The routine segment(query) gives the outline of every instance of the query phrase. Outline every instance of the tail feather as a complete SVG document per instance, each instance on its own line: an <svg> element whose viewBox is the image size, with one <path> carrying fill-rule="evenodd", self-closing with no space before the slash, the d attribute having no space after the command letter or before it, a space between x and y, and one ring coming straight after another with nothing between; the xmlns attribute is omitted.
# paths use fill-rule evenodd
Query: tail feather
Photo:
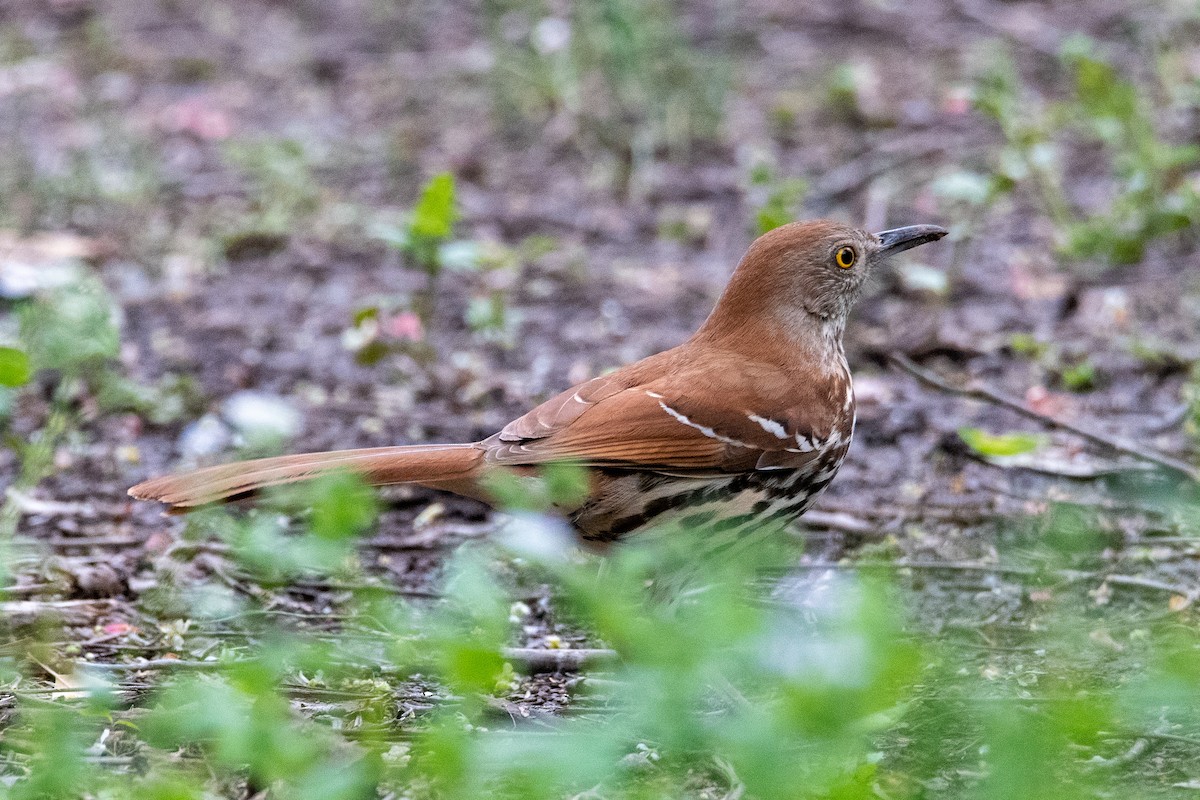
<svg viewBox="0 0 1200 800"><path fill-rule="evenodd" d="M303 481L341 470L354 473L373 486L409 483L437 486L468 494L482 467L484 451L473 444L399 446L291 455L232 463L151 479L130 488L129 493L133 498L160 501L178 509L187 509L235 498L260 489Z"/></svg>

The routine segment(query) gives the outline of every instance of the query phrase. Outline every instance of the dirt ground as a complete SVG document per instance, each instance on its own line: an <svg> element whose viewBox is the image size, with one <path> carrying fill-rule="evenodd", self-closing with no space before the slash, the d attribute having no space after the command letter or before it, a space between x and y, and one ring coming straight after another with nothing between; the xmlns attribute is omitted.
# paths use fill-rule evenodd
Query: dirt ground
<svg viewBox="0 0 1200 800"><path fill-rule="evenodd" d="M217 638L168 629L173 613L161 590L216 583L247 591L214 549L185 537L186 521L124 496L131 484L180 465L183 432L238 391L285 398L303 422L286 447L294 451L478 439L567 385L676 344L703 320L752 234L748 164L765 153L780 173L808 180L802 215L838 217L875 229L917 222L959 223L929 187L939 175L987 166L1002 143L996 125L959 101L988 43L1009 41L1031 86L1050 97L1063 91L1048 66L1067 31L1101 40L1117 64L1138 65L1138 33L1168 16L1116 2L1060 3L917 0L907 3L683 3L687 26L703 40L717 18L736 31L735 75L721 141L643 170L628 193L611 189L612 162L554 127L512 134L491 112L488 38L474 3L380 6L362 2L210 4L66 0L0 3L4 47L29 49L38 69L0 68L0 84L34 80L36 90L0 93L0 127L34 175L57 173L82 148L130 182L143 167L157 182L144 203L37 203L8 209L14 224L61 231L101 243L88 268L101 278L123 310L121 371L146 386L176 375L196 380L195 401L165 425L136 414L85 410L85 425L57 451L53 473L28 494L18 528L19 570L3 604L9 614L54 612L63 626L57 652L103 662L201 655ZM959 428L1044 431L1012 411L931 387L895 364L898 355L960 387L978 382L1053 417L1195 463L1195 443L1183 428L1189 364L1200 355L1200 288L1195 235L1155 240L1141 263L1104 271L1066 268L1057 260L1050 223L1020 193L992 206L965 235L917 251L874 285L853 316L845 341L859 399L857 434L846 465L798 533L809 538L803 570L888 559L905 566L915 631L980 648L979 665L1038 659L1021 651L1042 612L1013 554L1035 552L1054 500L1088 516L1109 547L1065 567L1078 572L1047 591L1077 595L1100 630L1168 613L1190 624L1200 581L1193 520L1167 500L1183 497L1183 484L1141 471L1144 462L1058 429L1031 469L987 464L961 442ZM345 343L358 309L420 289L425 276L403 267L396 252L343 222L357 214L408 208L426 177L443 169L456 175L462 212L457 236L515 249L517 266L491 274L448 272L425 340L436 353L429 366L401 352L361 365ZM376 529L362 544L363 562L386 586L435 593L439 568L455 542L487 532L492 513L476 503L419 490L392 491ZM222 154L228 141L284 136L304 143L316 206L279 240L220 239L211 232L253 206L254 190ZM1094 389L1071 392L1045 363L1014 350L1013 336L1028 334L1095 368ZM486 340L463 322L469 302L499 285L515 323L509 345ZM859 116L830 112L823 87L833 66L849 61L870 70ZM321 616L341 602L335 582L271 589L278 611ZM570 673L531 678L511 699L520 708L553 712L569 704ZM549 636L586 646L583 635L557 625L543 586L519 647L545 647ZM17 435L30 435L45 423L49 398L37 390L24 395L13 420ZM914 263L951 277L946 293L926 292L898 275ZM1085 193L1093 177L1085 162L1069 172L1068 190ZM1179 781L1195 777L1170 759L1147 767ZM13 480L20 464L7 449L0 454L0 483ZM666 225L689 219L687 237L663 236ZM1151 341L1164 358L1148 361L1133 344Z"/></svg>

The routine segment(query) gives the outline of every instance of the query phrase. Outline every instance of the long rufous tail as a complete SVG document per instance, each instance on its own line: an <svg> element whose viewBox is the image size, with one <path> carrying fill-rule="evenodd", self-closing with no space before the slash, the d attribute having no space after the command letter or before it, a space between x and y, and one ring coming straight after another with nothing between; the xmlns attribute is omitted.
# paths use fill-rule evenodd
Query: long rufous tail
<svg viewBox="0 0 1200 800"><path fill-rule="evenodd" d="M482 471L484 451L473 444L399 446L302 454L252 460L210 467L185 473L154 478L132 487L128 492L133 498L159 501L181 510L238 498L260 489L302 481L339 471L347 471L357 475L372 486L413 483L482 498L476 482Z"/></svg>

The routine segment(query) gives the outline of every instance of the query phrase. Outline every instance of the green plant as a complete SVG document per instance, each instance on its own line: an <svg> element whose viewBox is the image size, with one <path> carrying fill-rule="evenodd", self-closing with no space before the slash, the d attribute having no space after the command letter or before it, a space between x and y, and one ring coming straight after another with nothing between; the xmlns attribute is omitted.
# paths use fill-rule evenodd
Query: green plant
<svg viewBox="0 0 1200 800"><path fill-rule="evenodd" d="M9 347L0 347L0 420L6 419L10 415L13 398L13 390L27 383L32 376L32 370L28 355L20 349Z"/></svg>
<svg viewBox="0 0 1200 800"><path fill-rule="evenodd" d="M456 202L454 177L449 173L441 173L434 176L423 188L406 226L404 240L393 243L411 257L415 266L425 272L434 282L440 274L443 264L443 247L448 243L459 214Z"/></svg>
<svg viewBox="0 0 1200 800"><path fill-rule="evenodd" d="M1031 360L1066 389L1075 392L1086 392L1095 389L1103 380L1102 373L1088 357L1071 352L1055 343L1043 341L1032 334L1024 333L1017 333L1010 336L1007 347L1013 353Z"/></svg>
<svg viewBox="0 0 1200 800"><path fill-rule="evenodd" d="M1063 47L1060 63L1072 86L1068 100L1049 104L1025 89L1010 58L1000 53L977 84L976 105L997 122L1007 142L996 161L991 195L1002 193L1023 185L1031 186L1044 211L1053 219L1061 235L1060 251L1070 258L1118 265L1139 262L1149 241L1195 225L1200 219L1200 192L1185 176L1200 164L1200 147L1172 143L1159 134L1157 120L1161 111L1150 102L1157 93L1126 79L1097 54L1095 44L1083 37L1073 37ZM1062 180L1067 161L1084 149L1104 154L1102 159L1090 158L1091 163L1103 165L1102 183L1109 187L1101 200L1069 197Z"/></svg>
<svg viewBox="0 0 1200 800"><path fill-rule="evenodd" d="M1052 346L1030 333L1015 333L1010 336L1008 346L1015 354L1029 358L1036 361L1040 361L1050 356L1052 352Z"/></svg>
<svg viewBox="0 0 1200 800"><path fill-rule="evenodd" d="M363 363L374 363L396 347L412 352L423 349L425 334L433 325L443 271L450 270L472 273L479 287L465 309L463 318L468 327L483 339L509 346L520 318L508 305L508 285L521 255L499 246L452 238L459 215L453 175L440 172L424 186L411 213L400 224L378 224L374 233L389 245L402 253L407 267L425 274L425 287L409 301L399 298L385 299L356 313L348 341ZM399 336L388 337L386 321L401 322L409 308L418 316L419 325L400 324ZM537 244L531 251L534 257L539 252Z"/></svg>
<svg viewBox="0 0 1200 800"><path fill-rule="evenodd" d="M508 292L502 290L493 290L485 294L473 297L468 304L464 319L471 331L486 341L495 342L510 349L514 343L515 334L521 318L519 312L509 307Z"/></svg>
<svg viewBox="0 0 1200 800"><path fill-rule="evenodd" d="M197 391L190 381L166 378L156 387L145 387L123 376L116 362L120 346L121 312L100 280L78 275L64 285L18 301L15 305L15 346L0 347L0 426L7 427L16 395L37 375L50 392L41 429L27 439L6 434L4 443L17 455L21 468L10 488L22 493L40 482L51 470L56 448L84 423L83 400L94 400L96 409L103 412L136 410L155 422L168 422L197 407ZM14 497L8 496L0 512L0 526L11 536L17 521Z"/></svg>
<svg viewBox="0 0 1200 800"><path fill-rule="evenodd" d="M685 154L695 142L714 138L722 119L724 100L730 82L728 65L720 54L701 51L687 39L680 26L673 1L604 0L570 5L566 16L558 16L542 0L490 0L486 5L490 33L497 55L493 84L500 115L525 124L532 120L539 132L550 118L568 119L580 134L616 156L624 169L616 183L626 189L631 177L655 158L658 150L666 148L675 158Z"/></svg>
<svg viewBox="0 0 1200 800"><path fill-rule="evenodd" d="M11 687L14 710L0 739L4 777L17 797L93 795L161 798L267 794L285 798L356 798L392 794L421 798L566 798L586 791L613 798L746 796L759 798L974 797L997 800L1051 791L1062 797L1087 797L1102 789L1140 797L1159 783L1119 757L1138 734L1193 748L1196 635L1192 627L1171 623L1110 636L1094 606L1068 594L1080 580L1079 563L1106 563L1095 516L1058 507L1016 540L998 574L1028 575L1030 625L969 630L965 650L946 632L934 637L918 630L889 571L907 568L874 559L888 570L799 571L777 586L778 568L796 563L795 542L773 530L732 543L713 530L665 530L613 550L600 564L575 552L569 532L540 510L578 501L587 479L580 468L557 464L536 480L498 472L488 487L501 502L521 507L499 543L464 548L448 563L440 602L404 601L366 573L355 539L373 526L375 503L357 480L341 475L268 498L269 508L240 521L216 512L192 519L188 542L216 535L227 548L220 567L226 583L244 590L175 604L184 617L158 623L181 659L157 660L137 671L142 692L130 697L116 689L126 673L56 661L70 696L44 700L26 670L41 662L0 656L0 686ZM506 644L530 608L512 600L546 580L555 587L554 605L569 623L615 651L600 680L590 669L573 690L572 712L549 723L495 711L526 690ZM278 591L291 584L313 586L333 576L345 597L310 626L275 607ZM1127 681L1108 674L1116 660L1132 671ZM1007 588L992 586L990 614ZM132 772L101 765L139 763Z"/></svg>
<svg viewBox="0 0 1200 800"><path fill-rule="evenodd" d="M6 444L17 453L22 468L12 488L21 491L33 486L47 474L60 441L78 423L77 396L115 379L111 367L119 349L118 312L102 284L95 280L80 279L43 295L21 301L16 308L18 347L0 347L0 408L9 408L13 401L13 392L28 382L36 371L46 371L54 375L53 391L42 429L27 441L8 435ZM10 536L16 524L16 509L10 496L0 511L0 524Z"/></svg>
<svg viewBox="0 0 1200 800"><path fill-rule="evenodd" d="M233 232L224 237L224 248L227 254L235 257L244 251L275 248L318 212L322 202L322 189L313 172L311 155L303 143L295 139L260 138L225 142L223 149L224 157L246 180L249 217L239 221Z"/></svg>
<svg viewBox="0 0 1200 800"><path fill-rule="evenodd" d="M779 178L768 164L759 163L750 171L749 181L752 197L752 204L756 206L754 226L754 235L760 235L797 219L799 214L800 206L807 191L807 183L801 178Z"/></svg>
<svg viewBox="0 0 1200 800"><path fill-rule="evenodd" d="M1085 359L1076 363L1067 365L1061 369L1060 376L1064 386L1071 391L1078 392L1086 392L1096 388L1098 379L1097 369L1090 360Z"/></svg>
<svg viewBox="0 0 1200 800"><path fill-rule="evenodd" d="M456 263L463 261L474 264L473 252L464 256L461 252L463 243L451 241L454 226L459 217L453 175L444 172L433 176L424 186L412 211L400 225L377 224L375 234L389 245L404 254L406 267L425 273L426 279L424 290L415 298L414 308L427 330L430 326L435 312L441 274L447 262Z"/></svg>
<svg viewBox="0 0 1200 800"><path fill-rule="evenodd" d="M767 576L798 557L792 542L778 532L727 543L711 530L671 530L613 550L602 568L572 552L569 534L538 510L576 502L587 481L580 469L558 464L536 480L496 474L490 490L518 513L505 545L464 548L448 565L440 603L407 603L364 574L354 537L371 528L375 505L360 483L343 475L276 496L269 510L239 522L217 514L194 519L191 537L217 535L229 547L226 580L256 590L183 606L193 617L174 626L179 669L162 660L139 671L159 681L153 696L121 701L109 682L72 678L73 699L38 700L18 668L0 679L19 688L0 750L16 796L89 794L159 799L265 792L285 798L339 799L392 793L424 798L564 798L588 791L616 798L743 795L758 798L919 798L930 794L1000 799L1050 792L1071 798L1107 788L1148 786L1100 753L1115 752L1111 739L1157 731L1189 743L1196 634L1181 625L1115 639L1097 636L1091 611L1065 596L1011 645L986 646L984 667L970 669L952 640L914 635L898 589L883 570L870 579L842 572L831 581L799 581L800 599L781 602ZM572 713L548 725L493 712L523 682L505 648L517 620L513 572L553 584L560 614L617 652L601 681L588 674L577 684ZM1075 559L1094 559L1106 543L1090 533L1097 521L1067 512L1046 516L1045 528L1015 549L1051 573ZM347 596L316 630L289 624L288 615L271 613L272 590L336 575ZM97 741L101 752L133 752L143 768L124 775L90 763ZM1135 678L1116 682L1107 676L1109 642L1137 665ZM421 698L425 709L397 714L396 698ZM216 661L195 661L203 647Z"/></svg>

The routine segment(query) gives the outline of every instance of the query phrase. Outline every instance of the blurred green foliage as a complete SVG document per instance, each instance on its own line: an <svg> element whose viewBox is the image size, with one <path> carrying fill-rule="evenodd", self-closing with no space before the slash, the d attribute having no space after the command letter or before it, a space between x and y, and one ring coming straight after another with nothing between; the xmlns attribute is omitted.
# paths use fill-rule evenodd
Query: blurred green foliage
<svg viewBox="0 0 1200 800"><path fill-rule="evenodd" d="M1073 392L1087 392L1096 389L1103 381L1105 376L1086 354L1080 353L1076 347L1061 343L1042 340L1031 334L1019 333L1010 336L1006 347L1014 354L1024 357L1035 363L1047 375L1043 380L1056 382L1063 388ZM1161 357L1145 345L1131 338L1129 346L1148 361Z"/></svg>
<svg viewBox="0 0 1200 800"><path fill-rule="evenodd" d="M17 322L14 346L4 348L8 380L0 382L0 423L6 422L17 386L25 384L37 373L49 375L52 388L50 406L44 427L26 441L9 435L6 442L18 455L22 467L14 488L27 488L41 479L49 468L59 442L78 422L77 399L82 395L99 393L105 385L117 385L126 382L113 367L120 348L119 311L100 281L80 276L77 280L17 301L14 311ZM9 498L0 514L4 519L3 526L9 534L15 522Z"/></svg>
<svg viewBox="0 0 1200 800"><path fill-rule="evenodd" d="M435 276L441 270L443 261L441 249L449 240L458 216L453 175L447 173L441 173L432 177L423 188L404 231L404 240L397 245L413 259L416 266Z"/></svg>
<svg viewBox="0 0 1200 800"><path fill-rule="evenodd" d="M800 207L808 188L806 182L799 178L780 178L768 163L758 163L751 169L749 179L751 202L756 208L753 228L753 233L757 236L798 219L800 214Z"/></svg>
<svg viewBox="0 0 1200 800"><path fill-rule="evenodd" d="M1182 392L1182 398L1186 405L1187 410L1184 422L1186 431L1196 440L1200 440L1200 360L1192 366L1188 380L1184 385Z"/></svg>
<svg viewBox="0 0 1200 800"><path fill-rule="evenodd" d="M11 347L0 347L0 386L9 388L18 387L28 382L32 373L29 357L24 351Z"/></svg>
<svg viewBox="0 0 1200 800"><path fill-rule="evenodd" d="M617 181L626 185L636 171L652 162L661 148L677 159L687 153L695 142L714 139L723 118L725 97L730 84L730 69L722 53L711 48L703 51L686 38L672 0L603 0L569 5L561 17L541 0L488 0L485 9L496 60L493 84L499 115L524 129L540 132L552 120L568 121L578 142L591 142L618 157L627 170Z"/></svg>
<svg viewBox="0 0 1200 800"><path fill-rule="evenodd" d="M84 424L90 400L99 412L137 411L154 423L169 422L203 405L193 381L167 376L156 386L145 386L125 376L119 363L121 311L102 282L80 271L60 286L45 287L12 301L14 324L3 332L9 344L0 347L0 430L5 444L17 457L19 468L10 488L20 493L35 485L51 471L56 449ZM29 436L19 437L8 431L14 406L21 391L32 397L41 396L46 404L43 424ZM0 544L16 530L16 498L10 493L0 507Z"/></svg>
<svg viewBox="0 0 1200 800"><path fill-rule="evenodd" d="M116 674L84 664L58 663L74 693L52 701L24 690L37 663L11 647L0 654L0 672L16 703L0 747L8 786L15 797L86 796L174 799L263 792L280 798L457 797L567 798L582 793L614 798L743 796L757 798L1089 797L1139 783L1119 755L1134 739L1200 727L1194 654L1200 646L1195 630L1168 623L1159 633L1152 624L1106 652L1086 611L1064 596L1042 627L1024 632L1029 645L995 649L992 663L975 673L956 647L913 631L899 593L884 571L873 577L830 569L773 577L799 555L790 537L762 536L714 547L714 530L674 530L639 538L598 561L573 551L567 529L532 509L568 501L579 493L581 470L557 466L546 473L535 501L504 477L495 482L497 496L518 495L526 509L511 537L560 536L563 547L509 551L491 544L466 547L453 558L443 580L443 601L408 603L366 577L356 562L355 536L371 526L375 507L366 488L346 475L272 497L269 509L239 521L217 513L195 519L192 536L216 534L231 546L231 569L262 586L335 574L353 589L336 626L316 635L291 628L251 593L184 605L186 638L234 618L247 627L197 665L187 660L150 669L159 686L149 697L116 703ZM561 614L618 655L613 665L585 675L573 692L572 709L551 723L514 720L494 708L520 682L504 649L513 633L513 568L530 580L551 582ZM1068 564L1097 557L1106 542L1085 533L1093 523L1065 510L1017 545L1034 590ZM442 696L434 710L400 714L412 680ZM1124 650L1147 667L1133 680L1112 680L1110 662ZM301 710L330 697L343 699L316 716ZM135 769L102 769L105 759L126 759Z"/></svg>
<svg viewBox="0 0 1200 800"><path fill-rule="evenodd" d="M318 212L322 204L322 189L313 170L312 157L303 142L289 138L257 138L231 141L224 143L223 152L226 160L244 180L248 204L247 213L240 215L236 226L224 236L223 247L227 255L235 258L244 253L281 247L288 236L295 234Z"/></svg>
<svg viewBox="0 0 1200 800"><path fill-rule="evenodd" d="M1166 111L1154 101L1165 94L1157 86L1133 83L1100 55L1096 44L1084 36L1071 37L1062 48L1060 67L1071 88L1068 98L1051 103L1034 94L1023 82L1008 52L998 50L977 85L975 104L997 122L1007 142L995 160L991 187L978 193L988 199L1027 185L1059 230L1061 253L1074 259L1116 265L1139 262L1149 241L1200 224L1200 190L1185 177L1200 164L1200 146L1174 143L1159 131ZM1102 171L1094 177L1102 189L1091 196L1069 196L1063 176L1086 156L1090 169L1100 164Z"/></svg>

